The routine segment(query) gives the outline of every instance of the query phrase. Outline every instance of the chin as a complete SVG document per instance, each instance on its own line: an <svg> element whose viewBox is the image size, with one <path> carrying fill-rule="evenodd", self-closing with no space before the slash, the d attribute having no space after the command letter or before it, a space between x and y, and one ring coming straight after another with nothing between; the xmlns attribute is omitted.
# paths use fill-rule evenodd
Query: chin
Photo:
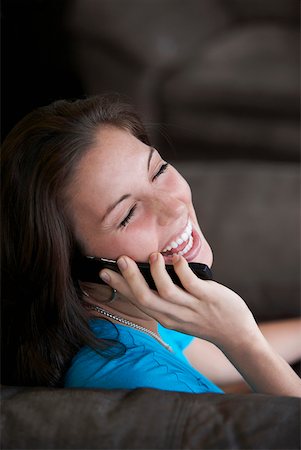
<svg viewBox="0 0 301 450"><path fill-rule="evenodd" d="M213 253L211 248L205 239L203 238L202 246L199 253L193 260L193 262L196 262L205 264L210 268L212 267L213 261Z"/></svg>
<svg viewBox="0 0 301 450"><path fill-rule="evenodd" d="M193 228L192 234L193 240L193 245L191 249L184 257L189 262L196 262L206 264L210 268L213 263L213 254L212 250L210 246L206 240L198 224L195 224Z"/></svg>

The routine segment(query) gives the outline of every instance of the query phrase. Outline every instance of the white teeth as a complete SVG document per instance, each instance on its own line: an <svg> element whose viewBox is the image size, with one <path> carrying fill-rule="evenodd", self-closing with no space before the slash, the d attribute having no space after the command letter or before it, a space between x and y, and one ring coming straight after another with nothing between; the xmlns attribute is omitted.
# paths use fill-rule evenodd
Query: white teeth
<svg viewBox="0 0 301 450"><path fill-rule="evenodd" d="M181 236L184 242L188 239L188 235L185 231Z"/></svg>
<svg viewBox="0 0 301 450"><path fill-rule="evenodd" d="M193 243L193 239L191 235L188 243L184 249L178 253L178 254L182 256L188 252L192 247Z"/></svg>
<svg viewBox="0 0 301 450"><path fill-rule="evenodd" d="M174 241L173 241L166 247L162 250L162 253L168 251L172 250L170 249L175 249L180 245L187 241L189 237L188 245L187 243L186 247L178 254L184 254L189 250L186 250L189 245L191 244L190 249L192 245L192 235L191 237L192 229L192 225L190 220L188 220L188 223L184 232L180 235L181 236Z"/></svg>

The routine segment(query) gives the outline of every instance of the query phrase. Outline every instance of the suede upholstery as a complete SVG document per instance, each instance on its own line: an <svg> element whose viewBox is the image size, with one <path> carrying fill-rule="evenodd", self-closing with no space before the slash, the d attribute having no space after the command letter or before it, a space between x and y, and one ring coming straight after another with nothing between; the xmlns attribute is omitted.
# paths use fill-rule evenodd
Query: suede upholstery
<svg viewBox="0 0 301 450"><path fill-rule="evenodd" d="M123 0L76 0L71 6L66 22L71 35L74 61L86 92L93 94L105 91L116 91L129 95L141 111L147 121L156 125L153 136L159 143L162 138L160 131L172 141L177 158L198 157L257 157L267 159L297 159L299 154L299 125L298 28L299 0L265 0L233 0L225 2L218 0L188 0L184 3L180 0L129 0L125 6Z"/></svg>
<svg viewBox="0 0 301 450"><path fill-rule="evenodd" d="M7 388L2 393L2 448L9 449L240 449L297 449L299 440L300 402L296 398L276 397L256 394L250 395L188 394L147 389L111 391L68 389Z"/></svg>
<svg viewBox="0 0 301 450"><path fill-rule="evenodd" d="M191 161L181 162L177 161L175 165L188 181L192 190L194 203L201 228L211 245L214 253L213 273L216 280L230 287L242 296L258 320L267 320L300 315L300 256L298 243L300 238L299 193L300 177L298 165L290 162L282 163L256 161L220 161L210 162Z"/></svg>

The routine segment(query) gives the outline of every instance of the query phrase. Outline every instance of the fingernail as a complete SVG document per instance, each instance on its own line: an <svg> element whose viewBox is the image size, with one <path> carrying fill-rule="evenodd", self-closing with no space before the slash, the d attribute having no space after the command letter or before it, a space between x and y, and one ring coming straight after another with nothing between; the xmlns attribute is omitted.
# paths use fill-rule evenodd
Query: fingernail
<svg viewBox="0 0 301 450"><path fill-rule="evenodd" d="M172 260L173 264L177 263L180 259L180 255L176 254L174 254Z"/></svg>
<svg viewBox="0 0 301 450"><path fill-rule="evenodd" d="M158 254L156 253L152 253L150 256L150 262L154 263L158 258Z"/></svg>
<svg viewBox="0 0 301 450"><path fill-rule="evenodd" d="M122 272L123 271L127 268L127 260L126 262L125 258L121 257L122 258L119 258L117 262L118 266Z"/></svg>
<svg viewBox="0 0 301 450"><path fill-rule="evenodd" d="M112 280L111 279L108 273L103 271L99 274L99 275L101 279L107 283L108 283Z"/></svg>

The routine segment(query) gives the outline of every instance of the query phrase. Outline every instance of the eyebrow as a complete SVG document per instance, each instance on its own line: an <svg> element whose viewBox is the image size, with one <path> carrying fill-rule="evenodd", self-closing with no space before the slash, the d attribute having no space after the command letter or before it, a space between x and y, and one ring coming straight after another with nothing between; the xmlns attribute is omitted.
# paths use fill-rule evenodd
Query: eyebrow
<svg viewBox="0 0 301 450"><path fill-rule="evenodd" d="M130 194L123 194L118 200L108 207L104 215L101 220L102 223L108 215L110 213L111 213L114 208L123 201L130 197L132 195ZM151 160L155 150L152 146L150 149L150 150L148 158L147 167L147 172L149 171L150 165Z"/></svg>

